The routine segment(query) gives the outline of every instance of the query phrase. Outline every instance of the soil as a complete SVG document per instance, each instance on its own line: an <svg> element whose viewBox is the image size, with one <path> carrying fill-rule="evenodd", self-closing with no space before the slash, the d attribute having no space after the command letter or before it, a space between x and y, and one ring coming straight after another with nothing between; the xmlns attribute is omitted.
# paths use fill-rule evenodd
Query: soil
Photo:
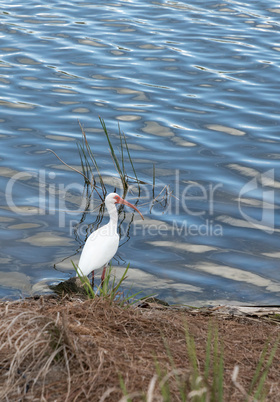
<svg viewBox="0 0 280 402"><path fill-rule="evenodd" d="M197 400L193 391L194 372L193 365L196 365L201 377L196 386L197 393L205 394L209 401L219 401L215 364L222 353L224 362L223 401L245 401L263 350L267 347L267 352L262 367L262 373L268 361L270 353L279 335L279 315L274 312L265 314L243 312L239 315L233 310L220 307L208 309L178 308L166 306L148 300L135 307L122 307L103 299L86 300L82 297L68 296L62 297L51 295L25 299L20 301L0 303L1 322L0 327L1 344L0 349L0 401L104 401L109 402L130 400L124 394L129 395L131 401L182 401L182 392L188 400ZM280 354L277 350L267 376L264 388L266 394L263 400L272 401L280 401ZM204 380L207 341L210 327L218 330L218 337L214 335L211 340L211 355L210 374L208 379ZM187 344L194 338L196 354L194 358L189 354ZM235 368L235 377L231 377Z"/></svg>

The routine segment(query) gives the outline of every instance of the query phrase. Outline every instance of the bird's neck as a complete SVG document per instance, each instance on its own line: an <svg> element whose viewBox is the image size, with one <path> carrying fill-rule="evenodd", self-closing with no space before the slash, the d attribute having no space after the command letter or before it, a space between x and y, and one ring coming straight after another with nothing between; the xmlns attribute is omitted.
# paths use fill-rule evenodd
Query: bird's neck
<svg viewBox="0 0 280 402"><path fill-rule="evenodd" d="M107 207L110 218L109 224L111 228L115 231L117 231L118 215L117 209L115 205L114 205L108 208Z"/></svg>

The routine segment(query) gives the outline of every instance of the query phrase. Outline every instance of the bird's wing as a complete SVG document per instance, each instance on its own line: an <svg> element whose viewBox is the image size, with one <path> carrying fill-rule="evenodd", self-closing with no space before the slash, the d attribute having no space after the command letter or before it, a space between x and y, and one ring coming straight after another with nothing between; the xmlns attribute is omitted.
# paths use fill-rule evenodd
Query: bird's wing
<svg viewBox="0 0 280 402"><path fill-rule="evenodd" d="M104 235L103 236L99 229L89 236L84 246L79 262L78 267L86 277L89 273L96 269L104 267L113 257L118 249L119 241L119 236L116 232L114 235Z"/></svg>

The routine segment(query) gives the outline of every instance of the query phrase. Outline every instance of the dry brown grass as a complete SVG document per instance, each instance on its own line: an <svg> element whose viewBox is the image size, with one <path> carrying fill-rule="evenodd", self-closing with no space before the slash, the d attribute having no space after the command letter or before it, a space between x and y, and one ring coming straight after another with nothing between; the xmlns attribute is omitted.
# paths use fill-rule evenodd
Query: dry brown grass
<svg viewBox="0 0 280 402"><path fill-rule="evenodd" d="M84 301L73 298L57 299L49 297L37 300L31 299L0 304L1 323L0 328L0 401L119 401L124 396L120 386L120 373L128 392L133 394L132 401L142 400L143 393L149 402L162 400L155 368L155 359L166 372L169 378L172 401L179 401L180 397L175 378L175 373L166 349L165 341L169 346L178 375L185 377L187 388L191 373L186 346L184 325L187 321L190 334L195 338L198 363L203 372L209 320L214 319L206 315L168 309L148 309L134 308L124 309L99 299ZM214 318L219 330L219 338L223 339L225 366L225 401L243 401L242 392L232 383L231 376L236 363L240 368L238 383L247 390L268 337L273 341L277 338L279 326L255 320ZM279 379L279 352L273 362L266 384L268 393L267 400L278 401L280 392Z"/></svg>

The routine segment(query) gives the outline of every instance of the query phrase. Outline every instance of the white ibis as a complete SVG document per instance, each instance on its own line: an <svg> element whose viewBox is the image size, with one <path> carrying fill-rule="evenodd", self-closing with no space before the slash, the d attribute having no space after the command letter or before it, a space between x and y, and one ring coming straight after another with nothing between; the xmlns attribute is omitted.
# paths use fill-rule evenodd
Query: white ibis
<svg viewBox="0 0 280 402"><path fill-rule="evenodd" d="M133 205L115 193L109 193L105 199L105 205L108 211L110 219L109 223L95 231L89 236L83 248L81 256L78 265L78 273L88 276L91 272L94 279L94 270L103 268L101 279L101 285L103 282L105 277L106 267L109 262L114 256L117 251L119 244L119 234L117 233L118 213L115 204L123 204L129 206L139 213L144 221L144 218L140 211Z"/></svg>

